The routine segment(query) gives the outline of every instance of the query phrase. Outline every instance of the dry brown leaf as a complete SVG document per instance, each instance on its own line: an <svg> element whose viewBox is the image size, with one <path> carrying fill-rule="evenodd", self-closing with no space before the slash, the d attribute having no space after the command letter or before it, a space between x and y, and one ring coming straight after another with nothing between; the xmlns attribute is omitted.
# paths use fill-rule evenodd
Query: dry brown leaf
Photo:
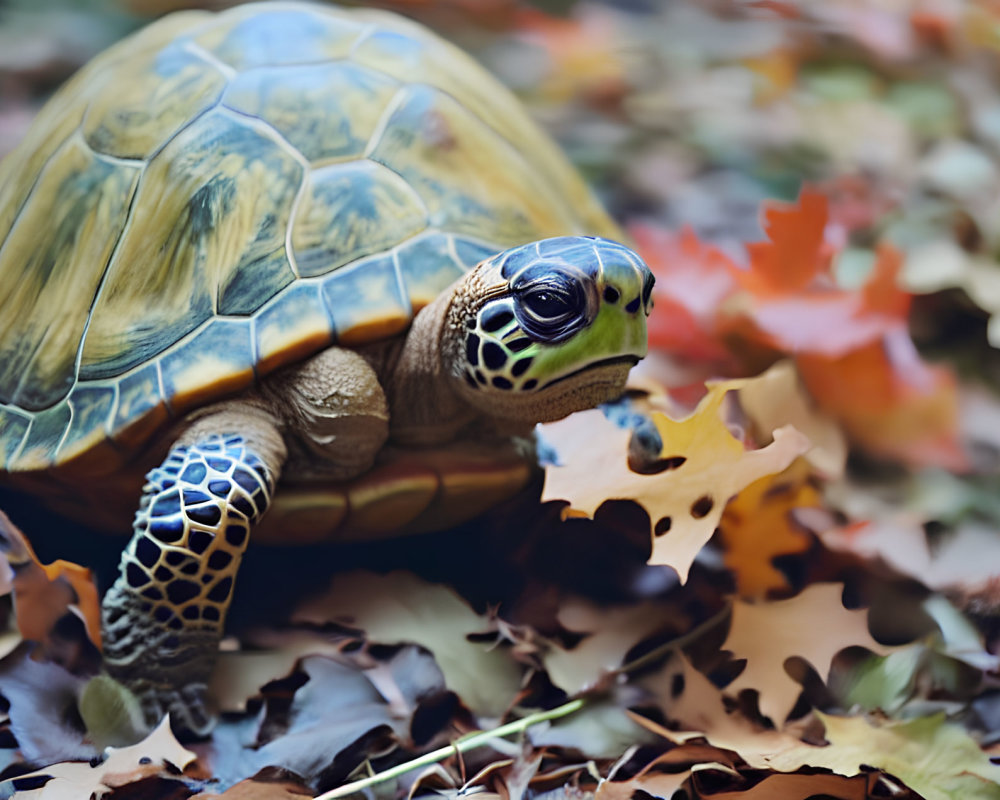
<svg viewBox="0 0 1000 800"><path fill-rule="evenodd" d="M0 546L10 564L16 567L12 583L18 628L25 639L45 643L56 622L67 613L77 613L83 621L89 638L99 648L101 644L99 595L90 570L67 561L58 560L48 565L41 564L23 533L0 510Z"/></svg>
<svg viewBox="0 0 1000 800"><path fill-rule="evenodd" d="M314 793L293 773L276 767L269 767L262 770L252 777L239 782L220 794L203 792L193 796L188 800L213 800L218 797L227 800L300 800L304 797L311 798Z"/></svg>
<svg viewBox="0 0 1000 800"><path fill-rule="evenodd" d="M751 788L744 790L713 792L699 791L696 783L694 797L698 800L814 800L819 797L830 800L866 800L869 796L868 788L870 780L867 775L857 775L850 777L825 774L779 774L768 775Z"/></svg>
<svg viewBox="0 0 1000 800"><path fill-rule="evenodd" d="M844 607L841 600L843 589L841 583L812 584L793 599L754 604L738 601L734 603L730 633L722 647L732 652L736 659L746 659L746 668L727 688L727 693L737 693L745 688L758 691L760 711L780 726L796 703L802 687L785 672L784 663L789 657L798 656L810 663L825 681L834 655L848 646L861 646L883 656L892 650L876 642L869 633L866 609L851 610Z"/></svg>
<svg viewBox="0 0 1000 800"><path fill-rule="evenodd" d="M563 466L547 466L542 500L569 500L569 512L591 517L600 505L608 499L633 499L649 512L653 538L651 564L670 565L684 582L697 553L714 533L728 499L756 479L783 470L810 446L807 438L790 426L773 431L774 441L765 448L749 451L730 433L719 413L727 392L745 386L744 380L713 384L694 412L678 422L656 411L651 416L664 444L659 459L665 469L655 474L638 474L629 468L627 458L630 432L617 427L598 410L584 411L543 427L543 437L554 447Z"/></svg>
<svg viewBox="0 0 1000 800"><path fill-rule="evenodd" d="M129 747L107 748L107 757L100 763L94 766L86 762L62 762L26 775L19 776L18 780L47 776L51 778L41 788L17 793L26 800L77 800L81 798L100 798L112 790L161 773L168 763L179 770L185 769L195 758L195 754L185 749L178 743L170 729L169 718L165 718L143 741Z"/></svg>

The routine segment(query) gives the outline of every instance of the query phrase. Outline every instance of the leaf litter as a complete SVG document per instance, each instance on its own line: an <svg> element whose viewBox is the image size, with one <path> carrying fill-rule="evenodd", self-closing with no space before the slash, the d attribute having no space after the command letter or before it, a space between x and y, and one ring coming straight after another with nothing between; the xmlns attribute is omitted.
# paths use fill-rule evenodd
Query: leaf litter
<svg viewBox="0 0 1000 800"><path fill-rule="evenodd" d="M212 689L221 717L212 737L180 745L163 726L131 746L107 748L130 714L110 700L98 728L84 699L100 686L97 593L84 532L47 545L48 517L5 494L0 582L0 791L26 797L328 797L369 777L378 796L586 797L729 798L1000 798L998 659L1000 640L1000 509L994 492L999 468L1000 217L995 186L1000 173L999 11L980 2L675 3L388 1L380 3L423 19L466 47L511 85L583 170L657 274L648 357L621 401L540 428L544 480L536 491L459 530L401 540L294 551L251 549ZM144 0L92 9L93 28L74 28L80 8L57 2L0 20L3 36L31 56L5 61L0 147L9 148L54 81L129 25L173 7L171 0ZM73 28L74 48L53 47Z"/></svg>

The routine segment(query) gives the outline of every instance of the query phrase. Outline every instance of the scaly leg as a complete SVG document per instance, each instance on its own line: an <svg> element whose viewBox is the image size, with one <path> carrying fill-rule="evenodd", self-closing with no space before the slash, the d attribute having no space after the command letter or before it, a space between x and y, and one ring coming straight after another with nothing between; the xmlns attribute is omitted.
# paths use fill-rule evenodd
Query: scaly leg
<svg viewBox="0 0 1000 800"><path fill-rule="evenodd" d="M110 675L131 689L140 701L148 723L153 726L168 711L176 727L205 734L213 722L205 704L205 688L216 654L240 561L247 544L251 527L267 509L273 491L278 464L270 468L240 435L206 434L190 445L175 446L161 466L149 472L133 527L133 536L121 560L119 576L103 600L103 642L106 667Z"/></svg>

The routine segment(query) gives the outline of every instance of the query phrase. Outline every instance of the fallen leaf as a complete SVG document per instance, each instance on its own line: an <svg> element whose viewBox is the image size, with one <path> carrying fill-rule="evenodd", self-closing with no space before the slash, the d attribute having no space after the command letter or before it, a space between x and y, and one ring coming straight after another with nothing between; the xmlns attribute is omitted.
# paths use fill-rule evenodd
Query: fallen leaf
<svg viewBox="0 0 1000 800"><path fill-rule="evenodd" d="M711 537L731 496L761 476L781 471L809 447L808 439L793 428L786 427L773 431L773 442L763 449L748 451L729 431L719 413L726 393L744 385L745 381L732 381L711 386L708 393L690 416L678 422L656 411L651 416L663 443L656 473L642 474L630 470L626 456L631 434L606 420L600 410L584 411L542 427L542 437L556 449L561 466L547 466L542 500L569 500L569 512L592 517L597 508L608 499L633 499L642 505L650 516L653 543L650 563L673 566L683 582L699 550Z"/></svg>
<svg viewBox="0 0 1000 800"><path fill-rule="evenodd" d="M734 602L730 633L721 648L732 652L735 659L746 659L746 668L725 690L733 695L746 688L758 691L760 711L780 727L794 706L802 688L784 669L786 658L794 656L802 658L814 667L823 679L827 679L834 654L847 647L860 646L883 655L891 650L873 639L868 629L866 609L849 610L844 607L841 600L843 586L838 583L812 584L794 598L766 603L751 604L741 601Z"/></svg>
<svg viewBox="0 0 1000 800"><path fill-rule="evenodd" d="M169 718L165 718L143 741L128 747L107 749L105 758L96 764L85 762L63 762L18 777L17 782L21 783L33 779L50 778L41 788L18 792L18 796L28 800L58 800L85 797L100 798L115 789L151 776L157 776L169 767L182 771L195 759L195 755L181 746L170 731Z"/></svg>
<svg viewBox="0 0 1000 800"><path fill-rule="evenodd" d="M734 574L739 595L750 600L764 598L771 592L791 589L785 575L774 566L774 558L805 552L812 545L813 537L796 523L792 513L795 509L818 507L823 503L819 491L808 482L808 467L801 461L781 473L757 480L739 492L726 507L719 524L719 534L724 547L724 563Z"/></svg>
<svg viewBox="0 0 1000 800"><path fill-rule="evenodd" d="M848 449L845 437L840 427L834 419L820 411L800 380L794 362L786 359L775 363L765 372L742 385L738 392L740 406L751 421L760 441L766 441L771 431L786 425L791 425L810 439L810 447L803 457L825 480L837 480L844 475Z"/></svg>
<svg viewBox="0 0 1000 800"><path fill-rule="evenodd" d="M944 713L908 721L874 724L862 717L842 717L816 713L826 728L825 736L830 745L820 747L804 744L775 755L771 760L772 769L791 771L806 766L826 768L843 775L854 775L869 767L881 769L896 777L927 800L996 800L1000 795L1000 766L994 764L962 727L946 722Z"/></svg>
<svg viewBox="0 0 1000 800"><path fill-rule="evenodd" d="M23 533L0 510L0 549L6 557L0 569L9 574L8 562L14 570L12 583L18 627L24 639L46 644L57 621L67 613L76 613L83 621L89 638L99 648L101 644L99 596L91 570L61 559L47 565L41 564Z"/></svg>
<svg viewBox="0 0 1000 800"><path fill-rule="evenodd" d="M502 648L491 648L488 643L470 641L467 636L487 632L495 626L487 617L477 614L452 590L443 586L426 583L411 573L399 572L382 575L364 572L337 575L328 593L314 599L296 611L292 620L317 624L337 622L363 629L371 641L387 643L415 642L428 649L443 672L447 687L457 693L466 705L476 713L491 717L501 716L515 699L520 688L521 668Z"/></svg>

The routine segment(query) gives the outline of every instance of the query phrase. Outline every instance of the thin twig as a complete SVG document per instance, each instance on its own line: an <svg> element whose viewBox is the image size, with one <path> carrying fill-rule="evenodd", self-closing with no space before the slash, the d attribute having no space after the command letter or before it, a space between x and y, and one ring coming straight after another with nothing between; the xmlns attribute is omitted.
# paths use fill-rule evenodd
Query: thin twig
<svg viewBox="0 0 1000 800"><path fill-rule="evenodd" d="M415 769L435 763L457 753L463 753L486 744L491 740L522 732L531 726L571 714L583 707L586 701L580 697L551 710L536 713L487 731L480 731L461 737L451 744L369 777L346 784L316 797L314 800L336 800L382 782L391 780Z"/></svg>

